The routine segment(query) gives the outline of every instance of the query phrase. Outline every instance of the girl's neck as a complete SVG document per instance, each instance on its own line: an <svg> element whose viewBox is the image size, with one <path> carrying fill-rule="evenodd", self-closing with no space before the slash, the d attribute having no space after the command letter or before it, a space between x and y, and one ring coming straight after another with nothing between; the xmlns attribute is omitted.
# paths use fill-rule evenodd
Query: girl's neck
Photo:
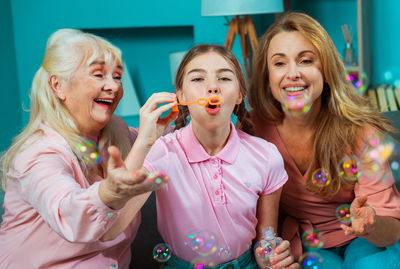
<svg viewBox="0 0 400 269"><path fill-rule="evenodd" d="M193 131L196 137L207 153L211 156L218 154L224 147L228 141L231 130L231 126L230 122L226 125L213 128L209 126L205 127L198 123L192 122Z"/></svg>

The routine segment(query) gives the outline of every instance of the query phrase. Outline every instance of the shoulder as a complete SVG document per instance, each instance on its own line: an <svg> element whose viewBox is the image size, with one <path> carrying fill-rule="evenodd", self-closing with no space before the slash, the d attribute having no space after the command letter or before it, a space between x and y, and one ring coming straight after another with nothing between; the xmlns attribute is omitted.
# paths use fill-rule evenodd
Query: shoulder
<svg viewBox="0 0 400 269"><path fill-rule="evenodd" d="M279 154L279 152L276 146L272 143L262 138L251 135L244 132L240 130L236 129L240 142L244 147L246 149L252 151L263 153L267 153L268 155L273 154Z"/></svg>
<svg viewBox="0 0 400 269"><path fill-rule="evenodd" d="M23 172L24 171L36 163L37 163L40 158L44 158L51 159L49 158L57 159L62 162L71 163L75 157L70 146L62 136L48 126L41 126L41 129L38 130L36 134L29 138L22 146L20 150L16 155L13 162L13 166L15 170Z"/></svg>

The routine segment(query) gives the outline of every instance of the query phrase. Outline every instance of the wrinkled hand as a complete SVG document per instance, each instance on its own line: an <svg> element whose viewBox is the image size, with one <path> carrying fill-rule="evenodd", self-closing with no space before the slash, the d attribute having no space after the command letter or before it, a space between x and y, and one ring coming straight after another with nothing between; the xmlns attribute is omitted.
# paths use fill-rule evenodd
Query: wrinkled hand
<svg viewBox="0 0 400 269"><path fill-rule="evenodd" d="M166 117L160 118L161 115L176 105L177 101L176 95L173 93L164 92L160 92L152 95L140 109L140 124L138 133L138 137L137 141L141 141L147 145L147 146L151 147L158 138L163 134L165 130L178 116L178 112L171 111ZM156 106L161 105L158 107Z"/></svg>
<svg viewBox="0 0 400 269"><path fill-rule="evenodd" d="M289 241L285 240L275 248L275 255L269 260L271 264L273 269L287 268L288 269L295 269L299 268L299 264L294 261L294 258L290 250L290 245Z"/></svg>
<svg viewBox="0 0 400 269"><path fill-rule="evenodd" d="M362 196L354 199L351 204L350 211L353 218L352 223L351 221L351 226L349 226L342 224L341 227L344 231L346 235L351 235L359 237L366 237L370 233L375 230L376 217L376 213L374 209L366 203L367 201L367 196Z"/></svg>
<svg viewBox="0 0 400 269"><path fill-rule="evenodd" d="M168 177L159 173L147 173L144 168L134 171L127 170L127 169L121 157L120 152L115 146L110 146L108 150L110 157L108 163L108 173L107 178L100 183L99 190L99 194L102 201L111 208L116 209L120 209L124 206L126 202L134 196L147 192L156 190L164 186L169 181Z"/></svg>

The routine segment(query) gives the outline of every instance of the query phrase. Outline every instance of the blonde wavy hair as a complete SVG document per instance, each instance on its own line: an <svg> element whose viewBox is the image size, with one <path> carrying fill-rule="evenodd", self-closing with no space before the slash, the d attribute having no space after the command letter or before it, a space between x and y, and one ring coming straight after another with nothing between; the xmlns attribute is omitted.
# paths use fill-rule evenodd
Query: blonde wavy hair
<svg viewBox="0 0 400 269"><path fill-rule="evenodd" d="M278 21L271 25L261 38L253 59L253 70L258 70L252 74L249 89L249 103L255 114L261 119L272 122L281 123L284 117L281 105L272 95L269 85L269 72L267 62L267 53L270 43L274 36L282 32L288 32L299 31L316 49L320 58L324 80L324 88L322 94L322 105L314 136L312 171L322 168L328 171L331 177L331 182L328 186L320 188L313 183L309 177L305 187L310 191L325 197L337 194L342 187L351 188L352 184L340 177L337 170L339 161L346 154L355 154L359 149L363 129L367 126L372 126L378 130L391 133L396 132L389 120L382 116L369 105L367 99L356 94L351 84L346 77L344 66L331 38L322 26L314 19L303 13L292 12L287 14ZM350 153L344 153L345 149L350 149Z"/></svg>
<svg viewBox="0 0 400 269"><path fill-rule="evenodd" d="M28 138L35 136L38 140L42 134L40 128L40 124L45 121L53 129L62 136L66 140L77 157L86 176L88 176L89 170L83 159L81 157L76 146L84 143L86 139L80 135L72 116L64 106L52 89L49 84L49 77L53 74L62 79L69 81L74 75L75 70L83 63L89 63L99 57L103 57L106 63L111 62L123 66L120 50L109 42L104 39L94 35L73 29L60 29L51 35L47 43L45 55L41 66L36 73L33 80L30 96L30 116L28 124L22 132L14 138L13 142L9 148L3 155L0 160L2 175L2 188L6 190L7 173L17 153L30 145L24 145ZM108 152L105 150L111 144L117 146L120 150L123 157L125 157L130 149L129 140L114 131L109 122L102 131L99 140L99 152ZM106 170L106 161L103 161L102 168Z"/></svg>

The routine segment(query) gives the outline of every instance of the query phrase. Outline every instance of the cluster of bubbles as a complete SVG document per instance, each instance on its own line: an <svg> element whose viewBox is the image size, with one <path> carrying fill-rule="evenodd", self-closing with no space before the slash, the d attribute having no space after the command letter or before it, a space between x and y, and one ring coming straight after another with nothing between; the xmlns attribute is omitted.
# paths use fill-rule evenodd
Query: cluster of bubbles
<svg viewBox="0 0 400 269"><path fill-rule="evenodd" d="M302 241L303 245L307 247L307 249L317 249L321 248L324 244L321 233L316 229L312 229L304 232L302 236ZM322 257L316 252L311 251L309 252L305 252L299 259L299 261L301 268L317 269L321 268L321 265L323 261Z"/></svg>
<svg viewBox="0 0 400 269"><path fill-rule="evenodd" d="M298 116L308 112L311 106L311 96L308 90L304 89L303 90L295 92L289 92L283 91L282 94L282 103L281 101L282 109L288 114L294 116Z"/></svg>
<svg viewBox="0 0 400 269"><path fill-rule="evenodd" d="M155 246L153 250L153 257L156 261L161 262L165 262L169 260L171 258L172 252L168 244L164 243L160 243Z"/></svg>
<svg viewBox="0 0 400 269"><path fill-rule="evenodd" d="M76 151L79 156L78 157L83 161L85 165L89 167L93 167L98 165L102 162L102 158L98 151L98 145L94 141L87 139L81 144L76 145Z"/></svg>

